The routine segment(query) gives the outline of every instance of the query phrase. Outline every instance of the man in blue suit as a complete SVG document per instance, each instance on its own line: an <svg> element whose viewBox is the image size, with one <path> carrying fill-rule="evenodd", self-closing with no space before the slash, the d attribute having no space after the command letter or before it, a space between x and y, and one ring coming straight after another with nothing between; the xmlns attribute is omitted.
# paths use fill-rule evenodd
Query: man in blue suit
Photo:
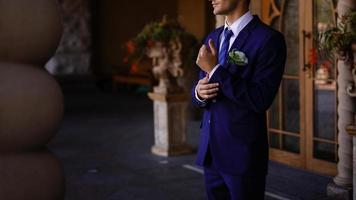
<svg viewBox="0 0 356 200"><path fill-rule="evenodd" d="M195 63L201 68L199 82L192 88L193 103L204 109L203 119L201 125L201 136L196 163L204 168L205 183L208 199L219 200L231 199L236 200L263 200L264 196L266 177L268 170L268 153L269 147L266 120L266 112L272 103L278 91L283 74L286 58L286 45L283 35L279 32L262 23L258 16L251 14L249 10L250 0L211 0L214 11L214 15L225 15L225 25L211 32L206 38Z"/></svg>

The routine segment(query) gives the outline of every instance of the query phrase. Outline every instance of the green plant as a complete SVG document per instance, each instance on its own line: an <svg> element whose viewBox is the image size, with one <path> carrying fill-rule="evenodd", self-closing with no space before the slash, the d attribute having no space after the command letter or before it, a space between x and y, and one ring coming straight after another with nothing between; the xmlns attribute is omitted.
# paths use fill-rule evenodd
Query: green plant
<svg viewBox="0 0 356 200"><path fill-rule="evenodd" d="M356 11L351 12L346 16L342 16L340 21L336 27L331 27L326 30L319 35L320 46L320 50L323 51L329 52L332 57L334 53L337 53L343 57L347 56L352 53L351 50L352 44L356 42Z"/></svg>

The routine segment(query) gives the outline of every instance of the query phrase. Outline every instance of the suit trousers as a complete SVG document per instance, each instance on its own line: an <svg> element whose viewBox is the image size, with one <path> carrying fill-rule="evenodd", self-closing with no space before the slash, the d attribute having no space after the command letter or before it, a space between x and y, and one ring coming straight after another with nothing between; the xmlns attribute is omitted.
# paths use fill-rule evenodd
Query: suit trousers
<svg viewBox="0 0 356 200"><path fill-rule="evenodd" d="M208 200L263 200L264 198L266 179L266 175L235 175L227 174L222 172L217 169L210 151L210 146L207 151L206 157L204 165L204 171L205 187L207 194Z"/></svg>

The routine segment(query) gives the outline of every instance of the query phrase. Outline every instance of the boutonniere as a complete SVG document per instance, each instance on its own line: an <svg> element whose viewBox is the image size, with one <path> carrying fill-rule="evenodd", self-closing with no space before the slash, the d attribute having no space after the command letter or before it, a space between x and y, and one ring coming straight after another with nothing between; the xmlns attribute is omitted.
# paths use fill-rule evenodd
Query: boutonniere
<svg viewBox="0 0 356 200"><path fill-rule="evenodd" d="M243 66L248 64L248 59L245 54L244 52L239 51L235 49L234 49L230 51L228 55L229 59L228 57L228 62L231 63L235 64L239 66Z"/></svg>

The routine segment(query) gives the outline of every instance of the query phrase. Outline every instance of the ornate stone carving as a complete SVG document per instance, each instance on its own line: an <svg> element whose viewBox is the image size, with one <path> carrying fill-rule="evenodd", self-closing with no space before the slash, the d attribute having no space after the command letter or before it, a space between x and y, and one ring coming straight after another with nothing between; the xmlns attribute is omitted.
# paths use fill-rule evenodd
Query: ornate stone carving
<svg viewBox="0 0 356 200"><path fill-rule="evenodd" d="M356 66L352 71L352 73L354 81L350 83L349 84L346 89L348 94L352 97L356 97Z"/></svg>
<svg viewBox="0 0 356 200"><path fill-rule="evenodd" d="M183 43L178 39L172 41L166 46L159 42L148 48L146 53L148 57L152 59L153 71L154 76L159 80L158 86L154 87L153 92L148 94L149 98L153 100L154 104L154 133L155 143L151 149L152 153L162 156L170 156L190 153L194 150L186 143L186 121L187 117L186 113L189 96L185 91L183 86L180 85L178 79L183 77L184 72L182 68L183 63L182 58Z"/></svg>
<svg viewBox="0 0 356 200"><path fill-rule="evenodd" d="M353 66L352 72L351 73L353 77L353 82L349 83L348 87L346 89L348 94L353 97L356 97L356 43L354 43L352 44L353 56L353 62L351 62Z"/></svg>
<svg viewBox="0 0 356 200"><path fill-rule="evenodd" d="M174 41L171 41L168 46L164 46L162 42L156 42L155 45L147 49L147 56L152 59L153 71L154 76L159 80L159 85L154 88L154 92L163 94L172 93L182 92L183 88L178 85L177 79L183 76L184 71L181 67L182 63L181 57L182 43L178 40Z"/></svg>

